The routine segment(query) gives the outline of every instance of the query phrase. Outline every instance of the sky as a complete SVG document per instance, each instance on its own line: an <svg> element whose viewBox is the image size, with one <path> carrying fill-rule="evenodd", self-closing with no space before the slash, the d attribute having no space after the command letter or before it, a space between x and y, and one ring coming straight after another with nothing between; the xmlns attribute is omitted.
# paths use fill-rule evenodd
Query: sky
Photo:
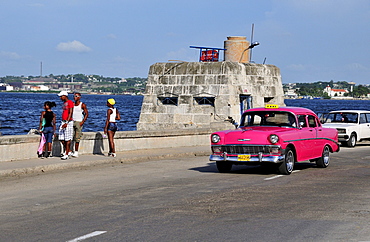
<svg viewBox="0 0 370 242"><path fill-rule="evenodd" d="M370 0L194 0L15 0L0 0L1 13L0 18L1 39L0 43L0 76L40 76L42 62L42 75L94 74L109 77L147 77L150 65L171 60L195 62L199 60L199 51L188 46L201 46L223 48L227 36L245 36L251 41L252 24L255 32L252 40L260 42L252 51L252 60L256 63L272 64L280 68L283 83L295 83L325 81L345 81L360 84L370 84Z"/></svg>

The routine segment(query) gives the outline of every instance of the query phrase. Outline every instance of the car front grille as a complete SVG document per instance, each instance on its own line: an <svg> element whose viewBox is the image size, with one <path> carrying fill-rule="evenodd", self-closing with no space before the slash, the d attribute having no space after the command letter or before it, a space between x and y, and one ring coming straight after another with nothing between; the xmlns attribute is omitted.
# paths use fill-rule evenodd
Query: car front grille
<svg viewBox="0 0 370 242"><path fill-rule="evenodd" d="M268 154L272 152L272 149L278 149L281 147L274 145L227 145L225 146L221 146L221 151L222 153L235 154L257 154L259 153Z"/></svg>
<svg viewBox="0 0 370 242"><path fill-rule="evenodd" d="M341 134L345 134L346 132L346 130L344 129L337 128L338 133Z"/></svg>

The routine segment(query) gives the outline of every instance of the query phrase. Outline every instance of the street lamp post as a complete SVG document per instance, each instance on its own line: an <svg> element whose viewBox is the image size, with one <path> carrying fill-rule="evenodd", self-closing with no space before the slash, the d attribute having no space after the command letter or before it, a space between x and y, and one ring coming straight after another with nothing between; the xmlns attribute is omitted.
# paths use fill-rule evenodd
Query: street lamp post
<svg viewBox="0 0 370 242"><path fill-rule="evenodd" d="M241 62L242 59L245 52L246 51L255 47L256 45L257 47L260 43L256 41L254 42L246 49L242 52L241 57L239 62ZM251 59L251 54L250 56L250 61Z"/></svg>

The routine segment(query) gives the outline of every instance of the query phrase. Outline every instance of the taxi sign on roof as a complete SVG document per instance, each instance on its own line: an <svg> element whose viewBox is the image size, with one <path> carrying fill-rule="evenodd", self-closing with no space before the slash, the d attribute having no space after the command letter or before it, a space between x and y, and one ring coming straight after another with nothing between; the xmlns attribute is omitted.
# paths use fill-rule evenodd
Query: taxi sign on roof
<svg viewBox="0 0 370 242"><path fill-rule="evenodd" d="M265 108L272 109L280 108L279 107L279 105L275 104L267 104L266 103Z"/></svg>

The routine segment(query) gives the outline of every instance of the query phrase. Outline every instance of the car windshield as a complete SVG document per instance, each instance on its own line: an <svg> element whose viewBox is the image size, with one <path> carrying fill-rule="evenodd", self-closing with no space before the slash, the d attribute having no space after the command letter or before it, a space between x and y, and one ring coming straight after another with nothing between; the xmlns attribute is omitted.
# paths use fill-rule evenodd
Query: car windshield
<svg viewBox="0 0 370 242"><path fill-rule="evenodd" d="M348 113L340 112L338 113L329 113L325 121L325 123L357 123L358 118L358 114L356 113Z"/></svg>
<svg viewBox="0 0 370 242"><path fill-rule="evenodd" d="M297 127L296 123L296 118L293 114L289 112L265 111L257 111L255 112L245 112L242 117L241 126L240 124L241 127L252 126L268 126L289 127Z"/></svg>

